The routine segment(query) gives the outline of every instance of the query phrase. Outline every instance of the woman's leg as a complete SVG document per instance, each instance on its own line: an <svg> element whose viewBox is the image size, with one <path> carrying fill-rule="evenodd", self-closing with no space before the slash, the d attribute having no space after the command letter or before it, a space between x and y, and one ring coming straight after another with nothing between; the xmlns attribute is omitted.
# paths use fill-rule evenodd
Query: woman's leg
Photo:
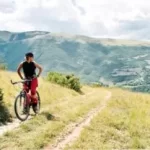
<svg viewBox="0 0 150 150"><path fill-rule="evenodd" d="M34 104L35 103L36 104L37 103L37 99L36 90L38 86L38 82L37 78L34 78L31 82L31 98Z"/></svg>

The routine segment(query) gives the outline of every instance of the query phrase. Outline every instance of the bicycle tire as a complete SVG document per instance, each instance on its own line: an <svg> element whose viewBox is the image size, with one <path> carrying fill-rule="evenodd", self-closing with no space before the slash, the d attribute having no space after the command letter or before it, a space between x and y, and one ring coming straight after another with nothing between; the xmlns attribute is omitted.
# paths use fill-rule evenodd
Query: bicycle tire
<svg viewBox="0 0 150 150"><path fill-rule="evenodd" d="M23 121L27 120L27 119L29 115L30 106L28 103L26 106L26 110L27 110L24 118L21 117L18 111L17 104L20 99L20 98L24 98L24 100L27 100L27 97L25 93L24 96L21 94L20 94L16 97L15 102L14 108L16 116L19 120Z"/></svg>

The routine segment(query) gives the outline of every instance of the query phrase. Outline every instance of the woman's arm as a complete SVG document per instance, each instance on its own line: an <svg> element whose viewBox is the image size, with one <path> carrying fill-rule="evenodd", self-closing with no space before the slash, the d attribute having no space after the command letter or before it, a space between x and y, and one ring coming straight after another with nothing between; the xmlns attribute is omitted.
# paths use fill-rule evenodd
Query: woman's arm
<svg viewBox="0 0 150 150"><path fill-rule="evenodd" d="M43 70L43 69L40 65L35 62L34 61L35 66L39 69L39 71L37 75L39 77L41 74Z"/></svg>
<svg viewBox="0 0 150 150"><path fill-rule="evenodd" d="M23 66L23 63L22 63L18 66L17 71L17 72L20 78L23 79L23 77L21 73L21 70Z"/></svg>

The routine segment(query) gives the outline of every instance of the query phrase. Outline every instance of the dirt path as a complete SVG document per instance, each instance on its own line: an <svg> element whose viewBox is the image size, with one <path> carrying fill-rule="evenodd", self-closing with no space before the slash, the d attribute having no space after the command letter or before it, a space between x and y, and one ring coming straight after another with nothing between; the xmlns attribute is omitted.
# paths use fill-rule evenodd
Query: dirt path
<svg viewBox="0 0 150 150"><path fill-rule="evenodd" d="M21 120L15 119L14 119L12 123L7 123L7 125L0 126L0 136L1 136L5 133L13 130L14 129L18 128L22 123L25 123L20 121ZM31 118L33 117L29 116L28 120L33 119Z"/></svg>
<svg viewBox="0 0 150 150"><path fill-rule="evenodd" d="M9 123L6 125L0 126L0 136L4 134L5 132L13 130L15 128L16 128L20 125L20 121L16 119L12 122L14 123Z"/></svg>
<svg viewBox="0 0 150 150"><path fill-rule="evenodd" d="M68 131L64 134L60 136L57 140L56 144L52 145L46 147L45 150L61 150L65 148L65 146L69 144L70 145L79 137L81 132L84 128L86 126L90 125L91 120L106 107L108 101L111 97L112 93L108 91L108 93L106 97L104 99L104 103L99 105L99 106L95 108L87 114L87 115L81 122L77 123L75 123L71 125L68 127Z"/></svg>

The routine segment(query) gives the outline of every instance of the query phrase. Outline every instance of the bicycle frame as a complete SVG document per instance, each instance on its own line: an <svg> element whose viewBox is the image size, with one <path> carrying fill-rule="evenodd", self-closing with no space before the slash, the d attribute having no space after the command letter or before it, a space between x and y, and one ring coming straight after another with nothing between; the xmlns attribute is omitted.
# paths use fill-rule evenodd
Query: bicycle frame
<svg viewBox="0 0 150 150"><path fill-rule="evenodd" d="M27 84L29 82L33 80L26 80L14 82L11 80L11 82L13 85L21 83L23 84L23 88L21 92L20 91L20 95L28 97L27 98L27 102L30 104L31 103L30 99L30 95L28 94L29 92L29 88Z"/></svg>

